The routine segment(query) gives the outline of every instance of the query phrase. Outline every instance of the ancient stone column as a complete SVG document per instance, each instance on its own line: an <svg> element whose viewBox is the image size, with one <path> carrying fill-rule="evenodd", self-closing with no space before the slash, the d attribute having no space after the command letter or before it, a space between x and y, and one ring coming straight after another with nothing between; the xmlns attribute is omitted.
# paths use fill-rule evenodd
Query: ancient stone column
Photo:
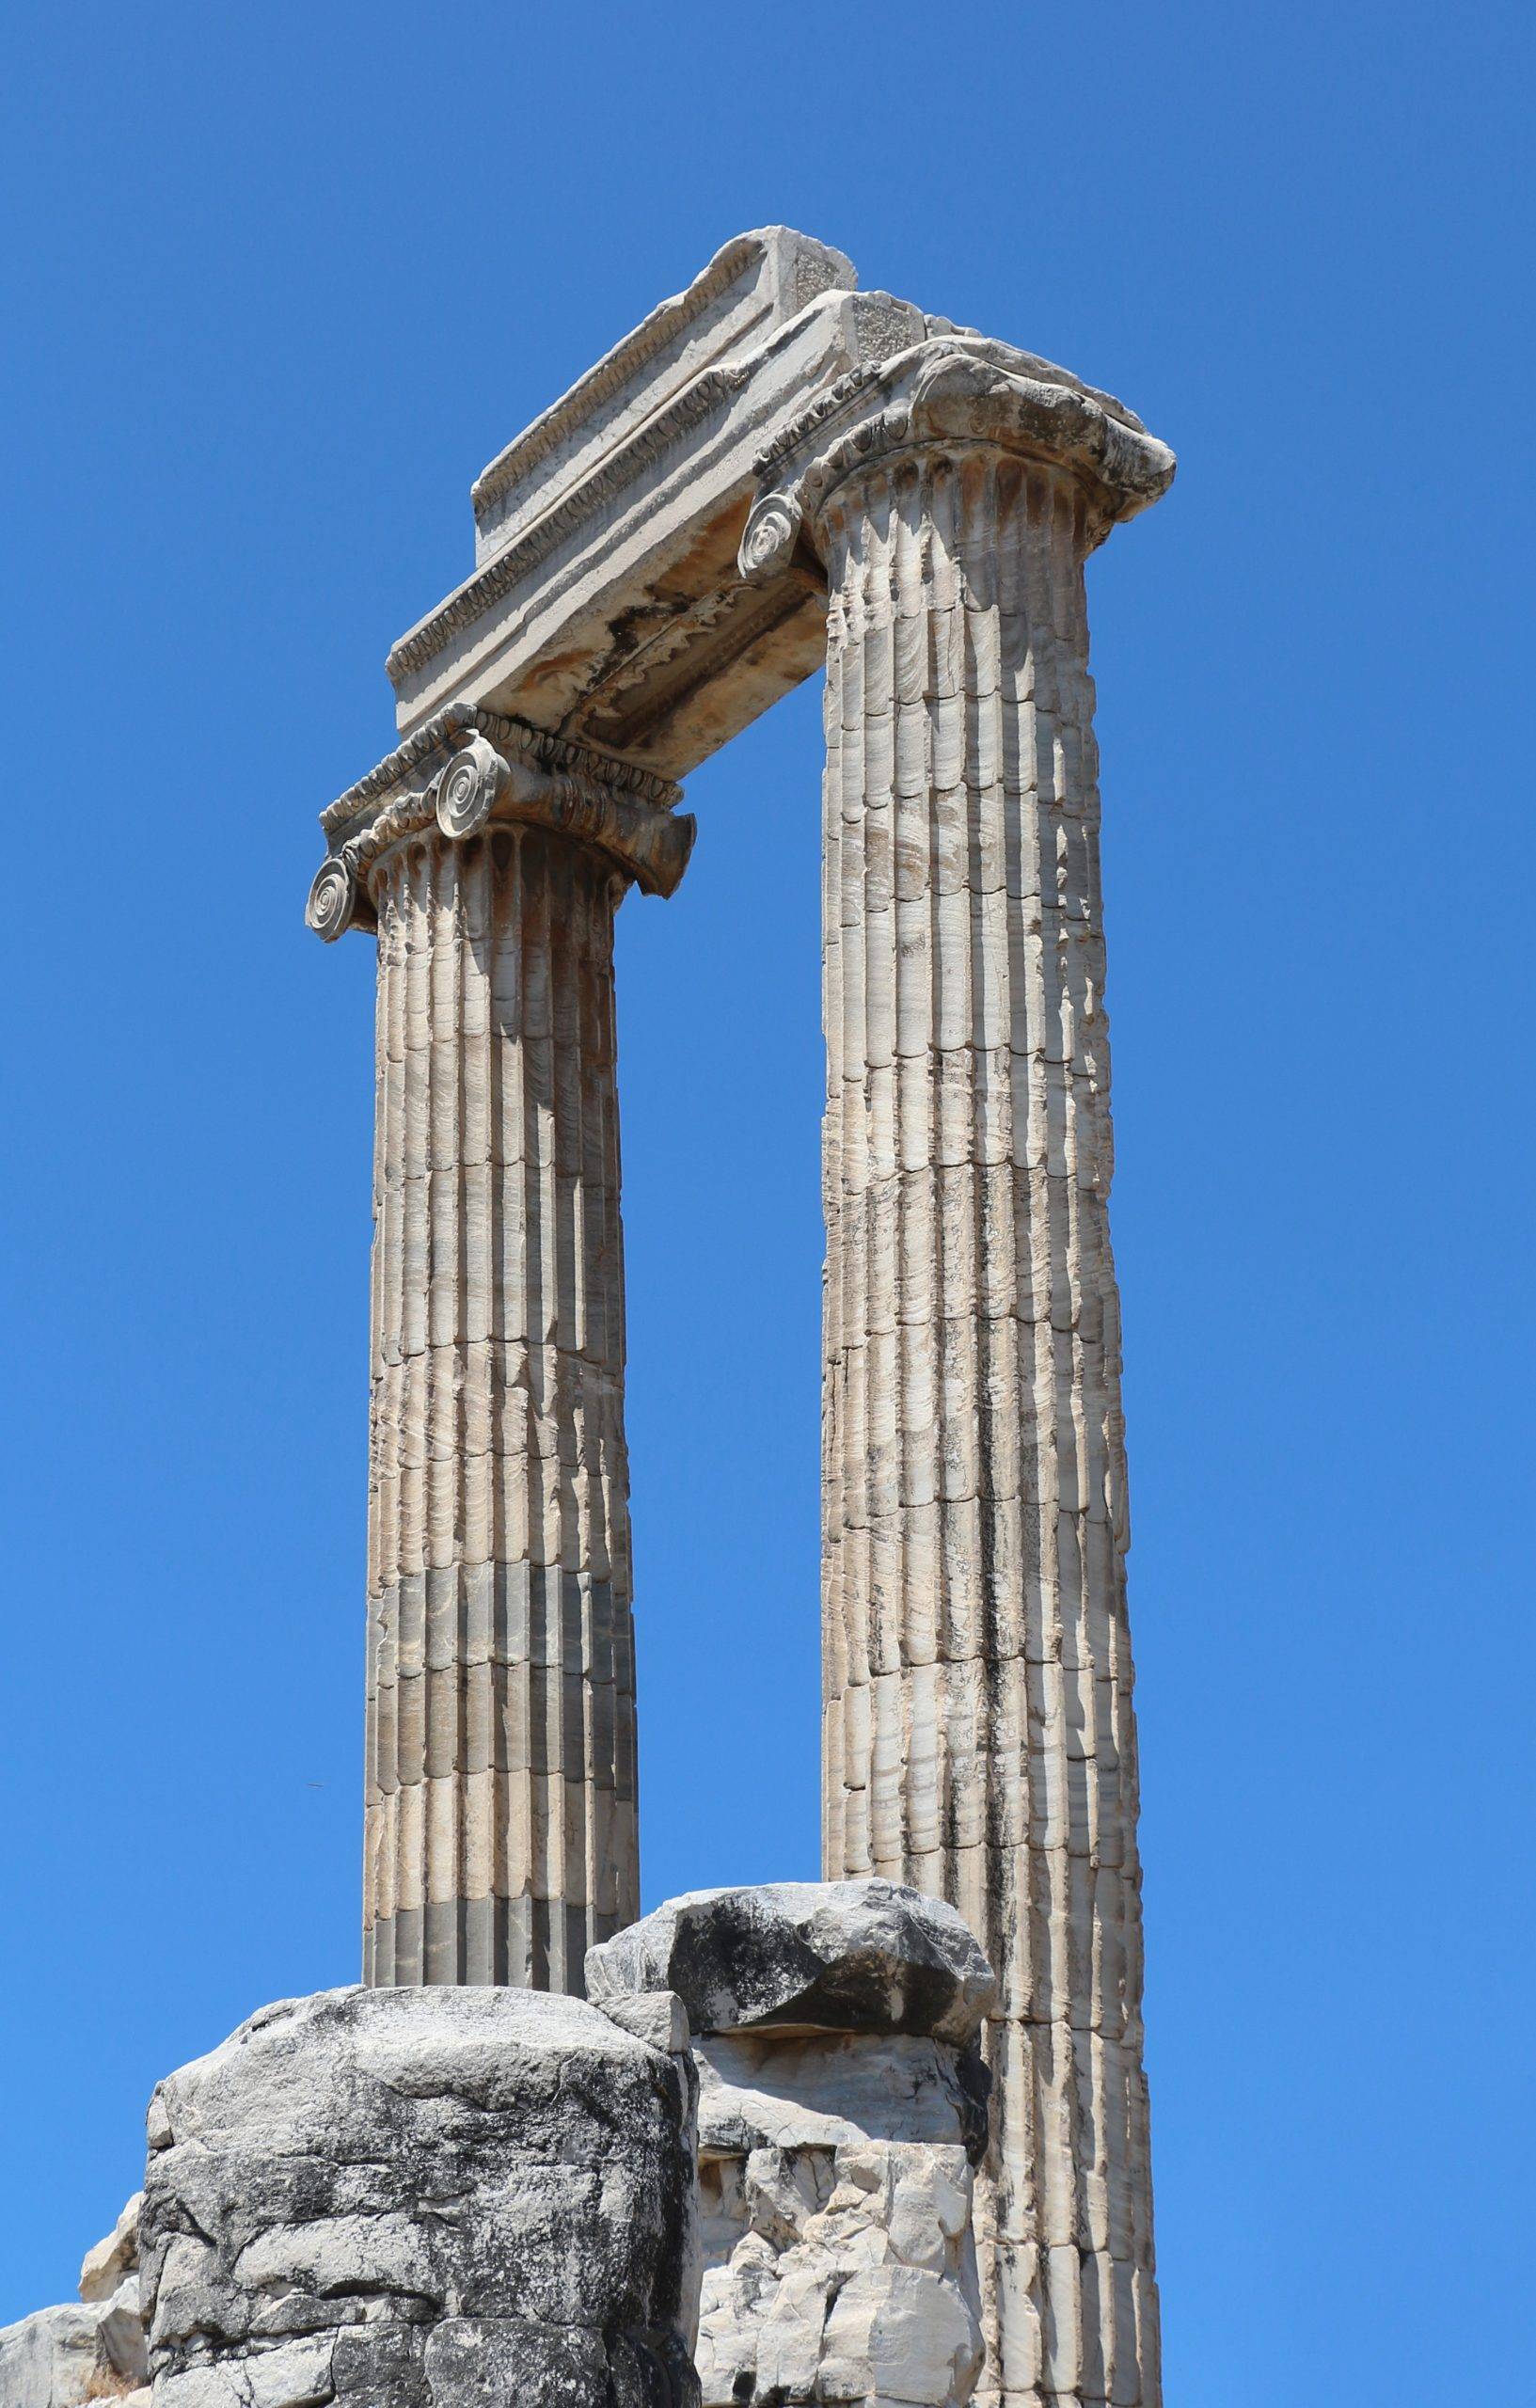
<svg viewBox="0 0 1536 2408"><path fill-rule="evenodd" d="M630 882L669 893L683 872L693 825L668 816L677 789L488 712L445 711L323 816L332 848L311 893L309 923L329 938L356 920L377 927L379 955L372 1310L363 1977L372 1985L499 1983L580 1992L585 1951L638 1912L635 1707L627 1479L623 1411L625 1333L613 986L613 914Z"/></svg>
<svg viewBox="0 0 1536 2408"><path fill-rule="evenodd" d="M1006 346L942 336L846 386L768 453L742 567L761 578L808 538L824 560L830 590L825 839L824 1864L829 1877L879 1873L950 1900L980 1938L1001 1983L987 2050L995 2076L991 2149L977 2208L989 2353L980 2397L1153 2408L1160 2384L1142 2033L1135 1747L1124 1574L1127 1535L1118 1312L1106 1215L1111 1156L1096 768L1083 569L1109 528L1165 488L1173 460L1118 404Z"/></svg>

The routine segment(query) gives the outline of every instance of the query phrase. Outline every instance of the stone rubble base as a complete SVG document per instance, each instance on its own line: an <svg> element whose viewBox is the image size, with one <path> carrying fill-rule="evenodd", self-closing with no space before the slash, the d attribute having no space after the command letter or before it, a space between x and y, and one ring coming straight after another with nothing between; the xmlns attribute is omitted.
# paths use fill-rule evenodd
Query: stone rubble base
<svg viewBox="0 0 1536 2408"><path fill-rule="evenodd" d="M870 1879L702 1892L673 1901L587 1956L588 1993L630 2017L634 1991L681 1997L692 2020L698 2071L702 2279L696 2363L705 2408L781 2408L781 2403L861 2403L861 2408L965 2408L984 2363L981 2305L972 2220L974 2168L987 2146L986 2081L974 2042L996 1984L977 1943L953 1909L888 1880Z"/></svg>
<svg viewBox="0 0 1536 2408"><path fill-rule="evenodd" d="M972 2185L987 2142L986 2086L974 2036L995 1990L990 1967L954 1910L885 1880L693 1893L589 1954L589 2002L508 1988L351 1988L282 2003L257 2013L219 2048L161 2083L150 2105L147 2187L84 2262L79 2305L48 2309L0 2334L0 2408L966 2408L984 2359Z"/></svg>
<svg viewBox="0 0 1536 2408"><path fill-rule="evenodd" d="M702 2164L705 2264L697 2363L705 2408L782 2401L864 2402L885 2398L939 2408L969 2400L981 2367L982 2344L974 2252L971 2238L972 2172L963 2147L866 2141L836 2147L761 2148Z"/></svg>
<svg viewBox="0 0 1536 2408"><path fill-rule="evenodd" d="M152 2101L141 2247L155 2408L694 2408L694 2076L688 2057L657 2048L575 1998L490 1987L331 1991L265 2009L214 2052L163 2082Z"/></svg>
<svg viewBox="0 0 1536 2408"><path fill-rule="evenodd" d="M83 2408L93 2402L133 2403L133 2408L149 2408L148 2359L139 2292L138 2224L142 2194L135 2194L124 2207L112 2231L87 2252L81 2269L78 2303L45 2308L0 2331L0 2408Z"/></svg>

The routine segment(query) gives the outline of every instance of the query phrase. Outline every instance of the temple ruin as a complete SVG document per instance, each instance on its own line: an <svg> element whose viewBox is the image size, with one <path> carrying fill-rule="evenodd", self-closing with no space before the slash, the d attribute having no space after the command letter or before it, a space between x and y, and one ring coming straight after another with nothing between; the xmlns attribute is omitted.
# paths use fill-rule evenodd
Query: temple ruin
<svg viewBox="0 0 1536 2408"><path fill-rule="evenodd" d="M736 238L492 462L473 484L474 569L390 651L396 746L327 810L308 919L325 941L366 932L378 947L362 1988L272 2008L156 2093L141 2245L149 2354L120 2377L158 2408L447 2408L490 2400L738 2408L798 2400L1152 2408L1161 2400L1146 2087L1118 1304L1106 1220L1112 1149L1085 558L1169 486L1174 458L1121 404L1045 360L858 284L842 254L779 227ZM684 877L696 829L681 807L689 773L791 688L824 667L823 1883L699 1894L641 1916L612 929L628 889L665 898Z"/></svg>

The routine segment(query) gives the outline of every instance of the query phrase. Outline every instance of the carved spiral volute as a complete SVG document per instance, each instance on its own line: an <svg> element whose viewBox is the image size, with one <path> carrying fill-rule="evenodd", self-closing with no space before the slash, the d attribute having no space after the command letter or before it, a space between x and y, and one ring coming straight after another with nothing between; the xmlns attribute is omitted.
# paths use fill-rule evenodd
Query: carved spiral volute
<svg viewBox="0 0 1536 2408"><path fill-rule="evenodd" d="M461 840L478 832L486 823L511 782L507 763L482 735L473 735L439 775L435 798L435 816L439 829L451 839Z"/></svg>
<svg viewBox="0 0 1536 2408"><path fill-rule="evenodd" d="M738 553L738 572L746 582L753 584L764 582L788 564L801 531L802 514L795 498L784 492L773 492L758 499L749 517Z"/></svg>
<svg viewBox="0 0 1536 2408"><path fill-rule="evenodd" d="M355 866L344 851L327 857L317 872L310 888L305 912L307 926L325 942L333 943L349 927L357 911L358 888Z"/></svg>
<svg viewBox="0 0 1536 2408"><path fill-rule="evenodd" d="M501 744L493 744L480 729L465 730L462 713L434 722L411 743L412 758L404 770L426 754L431 771L420 783L376 779L354 810L352 793L327 814L333 848L313 880L306 909L307 924L327 943L352 926L378 927L379 883L386 864L403 846L435 840L435 831L451 844L472 839L493 819L542 826L596 848L625 882L633 879L647 893L671 895L684 872L694 835L692 816L673 814L679 789L641 770L587 762L579 748L508 721ZM445 761L441 748L454 747Z"/></svg>

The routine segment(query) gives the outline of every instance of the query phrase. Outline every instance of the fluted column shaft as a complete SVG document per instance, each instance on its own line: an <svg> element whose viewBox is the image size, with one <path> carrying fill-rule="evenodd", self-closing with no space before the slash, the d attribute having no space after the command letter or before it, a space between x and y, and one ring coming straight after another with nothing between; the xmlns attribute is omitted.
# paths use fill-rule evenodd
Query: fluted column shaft
<svg viewBox="0 0 1536 2408"><path fill-rule="evenodd" d="M881 451L833 485L815 529L831 587L825 800L826 1213L824 1663L825 1871L883 1874L951 1900L984 1941L1003 1986L987 2049L994 2072L993 2141L979 2217L989 2351L984 2393L1015 2403L1108 2401L1148 2408L1160 2398L1142 2025L1135 1745L1123 1561L1127 1539L1117 1299L1106 1221L1111 1162L1096 776L1082 563L1097 534L1085 484L1068 469L981 441Z"/></svg>
<svg viewBox="0 0 1536 2408"><path fill-rule="evenodd" d="M623 1386L625 1339L613 982L613 917L627 880L602 851L539 825L494 825L457 842L431 825L382 855L370 876L379 938L369 1569L365 1979L373 1984L499 1982L579 1991L585 1950L638 1913L633 1639Z"/></svg>

